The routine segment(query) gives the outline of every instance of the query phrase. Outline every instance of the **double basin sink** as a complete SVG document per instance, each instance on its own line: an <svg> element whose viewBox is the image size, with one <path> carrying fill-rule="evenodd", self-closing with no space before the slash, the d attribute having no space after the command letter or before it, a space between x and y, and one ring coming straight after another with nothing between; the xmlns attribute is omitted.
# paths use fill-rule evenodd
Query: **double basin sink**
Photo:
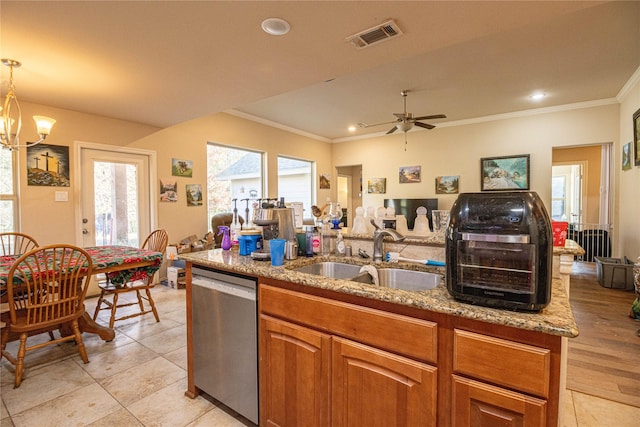
<svg viewBox="0 0 640 427"><path fill-rule="evenodd" d="M393 268L383 267L377 268L372 264L368 264L364 266L332 261L324 261L310 264L292 269L293 271L337 279L348 280L363 283L372 284L376 284L383 287L413 291L421 291L433 289L438 286L442 279L442 275L428 272L418 271L399 268Z"/></svg>

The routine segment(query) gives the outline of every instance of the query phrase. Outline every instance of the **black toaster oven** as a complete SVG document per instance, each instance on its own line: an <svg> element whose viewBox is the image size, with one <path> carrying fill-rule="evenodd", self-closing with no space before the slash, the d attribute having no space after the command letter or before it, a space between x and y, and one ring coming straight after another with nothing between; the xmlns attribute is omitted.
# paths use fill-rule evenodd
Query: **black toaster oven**
<svg viewBox="0 0 640 427"><path fill-rule="evenodd" d="M451 209L449 225L446 231L447 289L454 298L474 304L515 310L538 311L549 304L551 296L553 241L549 216L537 193L530 191L509 191L507 192L467 193L460 194Z"/></svg>

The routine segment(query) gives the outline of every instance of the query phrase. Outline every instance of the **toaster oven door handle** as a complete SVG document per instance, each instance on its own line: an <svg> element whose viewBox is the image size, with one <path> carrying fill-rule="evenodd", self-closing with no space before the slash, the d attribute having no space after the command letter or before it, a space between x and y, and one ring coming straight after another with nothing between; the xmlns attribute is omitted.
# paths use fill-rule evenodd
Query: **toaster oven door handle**
<svg viewBox="0 0 640 427"><path fill-rule="evenodd" d="M530 243L530 235L501 235L491 234L469 233L461 233L461 240L472 241L494 242L503 243L515 243L526 244Z"/></svg>

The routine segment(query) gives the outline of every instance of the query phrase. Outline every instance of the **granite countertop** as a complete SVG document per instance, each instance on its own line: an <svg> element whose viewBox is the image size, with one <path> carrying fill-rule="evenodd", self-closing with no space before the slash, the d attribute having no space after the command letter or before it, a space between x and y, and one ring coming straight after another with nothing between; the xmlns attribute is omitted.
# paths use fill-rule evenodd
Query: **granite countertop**
<svg viewBox="0 0 640 427"><path fill-rule="evenodd" d="M553 246L553 255L566 255L564 254L571 255L580 256L585 254L585 250L578 244L574 240L567 239L564 246Z"/></svg>
<svg viewBox="0 0 640 427"><path fill-rule="evenodd" d="M473 305L457 301L448 293L444 279L435 289L424 291L408 291L393 289L292 271L292 268L323 261L336 261L362 265L372 262L355 257L317 256L310 258L300 257L295 260L285 261L284 266L274 267L267 261L257 261L248 256L240 256L237 252L214 250L180 254L177 258L197 264L250 275L275 279L303 285L412 307L521 329L568 337L575 337L579 334L566 292L559 279L553 279L551 303L539 313L518 312ZM432 267L408 263L383 263L375 265L379 267L397 267L432 272L444 275L444 267Z"/></svg>

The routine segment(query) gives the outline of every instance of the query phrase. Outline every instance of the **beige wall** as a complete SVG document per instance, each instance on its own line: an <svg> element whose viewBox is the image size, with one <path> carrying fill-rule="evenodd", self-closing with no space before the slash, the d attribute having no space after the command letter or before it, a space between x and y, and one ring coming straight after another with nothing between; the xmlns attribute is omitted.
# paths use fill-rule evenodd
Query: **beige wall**
<svg viewBox="0 0 640 427"><path fill-rule="evenodd" d="M640 79L636 79L636 83L626 95L620 105L619 129L620 135L619 143L615 148L615 179L614 186L617 190L615 196L614 209L619 219L617 223L617 247L619 256L623 255L635 260L640 254L640 166L632 166L631 170L621 171L621 164L622 146L628 142L633 142L633 128L632 117L634 112L640 109ZM639 69L636 74L640 73Z"/></svg>
<svg viewBox="0 0 640 427"><path fill-rule="evenodd" d="M28 186L26 168L27 163L26 150L19 150L19 198L21 222L21 231L33 235L40 244L66 243L79 244L75 239L76 227L79 226L75 218L75 207L79 200L76 194L78 186L74 179L74 170L78 165L73 148L70 147L71 187L52 187ZM37 139L36 128L30 116L43 115L57 119L51 134L46 140L47 144L73 146L74 141L80 141L123 146L155 132L158 128L150 126L35 104L21 102L22 116L24 121L21 134L22 141L33 141ZM68 202L54 202L55 191L68 191Z"/></svg>
<svg viewBox="0 0 640 427"><path fill-rule="evenodd" d="M171 158L193 160L193 178L177 178L180 201L176 203L158 203L159 225L167 230L172 243L193 234L201 238L210 228L210 220L207 216L206 204L196 207L187 207L183 200L185 184L202 184L203 190L206 186L206 143L212 142L265 152L267 165L267 187L264 194L274 198L278 196L277 183L277 156L281 154L305 160L316 161L317 173L331 173L331 149L330 144L311 139L227 114L221 113L190 121L163 130L136 141L130 147L157 150L158 178L171 175ZM317 200L322 201L331 196L331 190L318 190L318 178L315 178ZM305 217L310 216L310 206L305 206Z"/></svg>
<svg viewBox="0 0 640 427"><path fill-rule="evenodd" d="M548 207L550 203L552 148L613 142L618 141L618 105L605 106L542 114L450 127L441 126L429 131L413 131L407 133L407 150L404 152L404 134L392 135L336 144L333 151L334 166L357 164L363 163L363 206L381 206L384 198L416 198L435 197L435 177L442 175L460 175L460 192L480 192L480 158L508 155L531 154L530 188L538 193ZM422 169L421 183L400 184L398 178L398 167L419 165ZM387 194L368 194L366 188L367 179L379 177L387 179ZM450 209L457 195L437 195L440 209Z"/></svg>
<svg viewBox="0 0 640 427"><path fill-rule="evenodd" d="M602 147L598 145L593 146L553 149L552 161L553 165L560 164L566 164L574 162L586 162L586 171L583 184L586 191L586 199L582 203L586 207L585 216L583 222L594 224L599 223L600 203L600 191L601 159Z"/></svg>
<svg viewBox="0 0 640 427"><path fill-rule="evenodd" d="M435 197L435 177L439 175L460 175L460 192L474 192L480 189L480 158L485 157L518 154L531 154L531 189L538 192L548 206L550 201L552 148L606 143L613 142L615 155L614 174L614 227L619 233L613 256L640 256L640 228L638 224L640 193L640 167L634 167L631 171L620 172L621 142L632 141L631 114L640 107L640 88L637 84L620 104L541 114L450 127L442 126L430 131L414 131L407 134L407 152L404 151L404 135L391 135L335 144L328 144L222 113L198 119L159 131L153 127L37 105L23 103L23 114L28 117L36 113L55 117L58 121L48 142L58 145L72 145L74 140L156 150L158 154L158 178L169 175L171 158L176 157L194 160L194 175L191 179L178 178L179 190L187 183L206 183L205 143L209 141L263 151L268 155L267 194L277 197L277 154L317 161L317 173L335 173L336 167L363 164L363 206L381 206L384 198L414 198ZM77 202L72 181L69 202L54 202L55 187L26 187L25 153L21 151L20 188L20 202L22 210L22 229L37 236L42 243L72 242L75 231L74 207ZM186 203L168 204L158 204L159 225L168 229L172 242L189 234L203 235L210 229L205 207L187 207ZM422 166L422 183L398 184L398 167L414 165ZM366 192L367 178L387 177L387 194L371 195ZM438 195L441 209L449 209L457 195ZM319 203L334 195L331 190L316 190ZM25 126L24 138L33 139L32 130ZM72 169L77 164L71 151Z"/></svg>

